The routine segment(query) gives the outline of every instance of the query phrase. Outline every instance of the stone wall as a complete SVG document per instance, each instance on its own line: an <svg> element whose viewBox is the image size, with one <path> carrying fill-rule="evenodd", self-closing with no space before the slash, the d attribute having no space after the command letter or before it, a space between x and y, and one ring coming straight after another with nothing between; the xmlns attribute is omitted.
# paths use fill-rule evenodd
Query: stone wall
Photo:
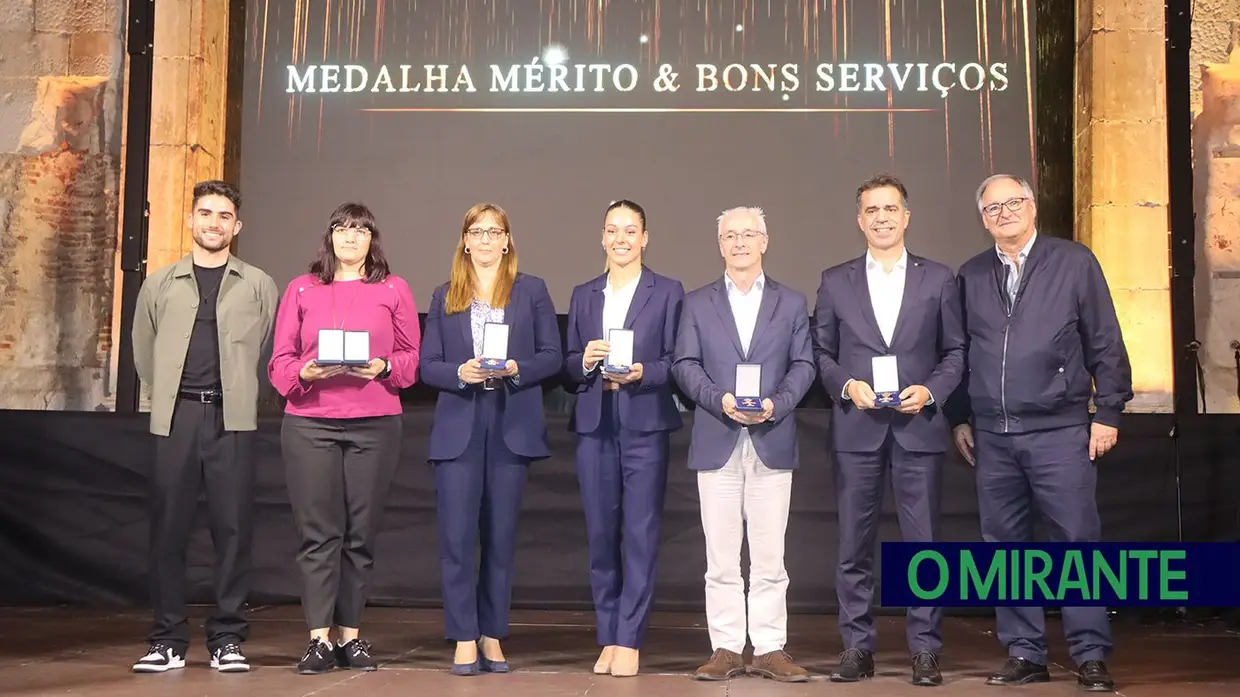
<svg viewBox="0 0 1240 697"><path fill-rule="evenodd" d="M1105 271L1131 358L1135 397L1128 407L1133 411L1171 411L1173 390L1168 229L1168 186L1165 89L1164 6L1163 0L1077 0L1076 196L1076 238L1094 251Z"/></svg>
<svg viewBox="0 0 1240 697"><path fill-rule="evenodd" d="M114 265L120 171L121 93L125 5L118 0L0 0L0 409L104 409L109 389Z"/></svg>
<svg viewBox="0 0 1240 697"><path fill-rule="evenodd" d="M1200 357L1205 377L1205 410L1211 413L1240 413L1240 342L1240 311L1240 200L1240 83L1240 51L1236 39L1240 22L1240 0L1194 0L1191 59L1193 71L1194 149L1194 187L1197 249L1196 304L1196 336L1201 343Z"/></svg>
<svg viewBox="0 0 1240 697"><path fill-rule="evenodd" d="M114 373L115 279L123 111L124 3L120 0L0 0L0 408L108 409ZM1162 37L1163 3L1153 0L1077 0L1076 217L1078 237L1097 252L1108 273L1132 349L1139 410L1170 408L1170 339L1166 241L1165 121ZM223 97L241 76L236 72L234 37L245 0L185 0L157 3L155 99L152 123L150 270L170 262L189 249L185 218L192 182L236 171L228 158L236 124ZM1240 411L1233 341L1240 341L1240 222L1234 200L1240 191L1240 135L1230 135L1240 120L1240 62L1229 59L1240 19L1240 0L1194 0L1194 46L1199 259L1198 336L1203 340L1210 411Z"/></svg>

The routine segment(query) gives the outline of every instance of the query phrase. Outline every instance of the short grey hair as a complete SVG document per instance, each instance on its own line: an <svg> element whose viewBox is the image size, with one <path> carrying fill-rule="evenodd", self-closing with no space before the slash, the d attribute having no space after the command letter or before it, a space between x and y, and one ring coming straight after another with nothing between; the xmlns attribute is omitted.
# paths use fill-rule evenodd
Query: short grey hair
<svg viewBox="0 0 1240 697"><path fill-rule="evenodd" d="M735 214L748 214L754 216L758 223L759 232L766 236L767 230L764 210L759 207L754 207L738 206L723 211L717 218L717 235L722 235L723 231L723 226L726 219Z"/></svg>
<svg viewBox="0 0 1240 697"><path fill-rule="evenodd" d="M1010 180L1020 185L1027 198L1032 201L1036 201L1036 195L1031 186L1025 179L1015 175L1003 173L999 173L986 178L979 186L976 192L975 198L979 213L982 211L982 198L985 191L990 185L998 181L1005 180Z"/></svg>

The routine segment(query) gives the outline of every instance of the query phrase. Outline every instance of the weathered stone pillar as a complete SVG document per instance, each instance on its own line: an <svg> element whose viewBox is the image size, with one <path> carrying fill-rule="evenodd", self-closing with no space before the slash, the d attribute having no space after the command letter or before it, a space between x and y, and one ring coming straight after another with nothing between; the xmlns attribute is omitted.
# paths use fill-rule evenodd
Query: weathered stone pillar
<svg viewBox="0 0 1240 697"><path fill-rule="evenodd" d="M186 223L192 201L192 189L197 180L223 178L228 105L225 98L229 79L241 80L241 74L230 75L228 56L231 1L227 0L185 0L156 3L149 192L150 205L148 271L153 271L180 258L191 249L191 237Z"/></svg>
<svg viewBox="0 0 1240 697"><path fill-rule="evenodd" d="M1173 382L1169 258L1168 187L1166 136L1164 1L1160 0L1077 0L1076 190L1077 239L1093 250L1104 267L1132 361L1135 397L1129 408L1133 411L1163 411L1172 409Z"/></svg>
<svg viewBox="0 0 1240 697"><path fill-rule="evenodd" d="M0 3L0 408L92 410L106 408L111 328L113 265L120 168L118 86L122 66L121 7L117 0L16 0Z"/></svg>
<svg viewBox="0 0 1240 697"><path fill-rule="evenodd" d="M1196 331L1202 345L1200 353L1205 379L1206 411L1213 413L1234 413L1240 410L1235 342L1240 342L1240 204L1236 197L1240 187L1240 54L1233 48L1230 59L1224 63L1202 66L1202 111L1194 125L1195 192L1197 217Z"/></svg>

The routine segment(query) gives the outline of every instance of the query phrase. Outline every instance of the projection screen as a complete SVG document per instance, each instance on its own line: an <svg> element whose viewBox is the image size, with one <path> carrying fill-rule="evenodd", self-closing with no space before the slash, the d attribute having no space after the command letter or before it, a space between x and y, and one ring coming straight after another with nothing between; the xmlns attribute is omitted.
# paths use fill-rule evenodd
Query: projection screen
<svg viewBox="0 0 1240 697"><path fill-rule="evenodd" d="M647 264L692 288L715 280L722 271L714 221L723 209L744 204L765 209L770 236L766 273L812 297L822 269L864 253L854 202L858 183L883 171L902 177L910 192L909 250L955 267L988 245L973 198L977 183L996 170L1030 177L1034 168L1030 9L1025 0L926 1L792 0L346 0L302 2L251 1L248 10L241 183L245 200L239 253L285 284L311 261L333 208L345 201L362 201L375 211L392 270L409 281L423 312L433 287L445 281L464 212L475 202L492 201L509 211L521 270L546 278L559 312L566 312L572 287L602 272L601 228L604 209L612 199L631 198L647 208L650 237Z"/></svg>

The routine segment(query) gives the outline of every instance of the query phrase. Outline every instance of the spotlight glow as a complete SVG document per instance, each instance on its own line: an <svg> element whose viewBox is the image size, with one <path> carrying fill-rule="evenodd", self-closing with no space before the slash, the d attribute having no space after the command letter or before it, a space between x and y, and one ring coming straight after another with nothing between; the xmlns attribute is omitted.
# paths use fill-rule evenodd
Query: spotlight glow
<svg viewBox="0 0 1240 697"><path fill-rule="evenodd" d="M552 44L545 48L542 58L543 62L548 65L558 65L567 61L568 57L567 51L562 45L556 44Z"/></svg>

